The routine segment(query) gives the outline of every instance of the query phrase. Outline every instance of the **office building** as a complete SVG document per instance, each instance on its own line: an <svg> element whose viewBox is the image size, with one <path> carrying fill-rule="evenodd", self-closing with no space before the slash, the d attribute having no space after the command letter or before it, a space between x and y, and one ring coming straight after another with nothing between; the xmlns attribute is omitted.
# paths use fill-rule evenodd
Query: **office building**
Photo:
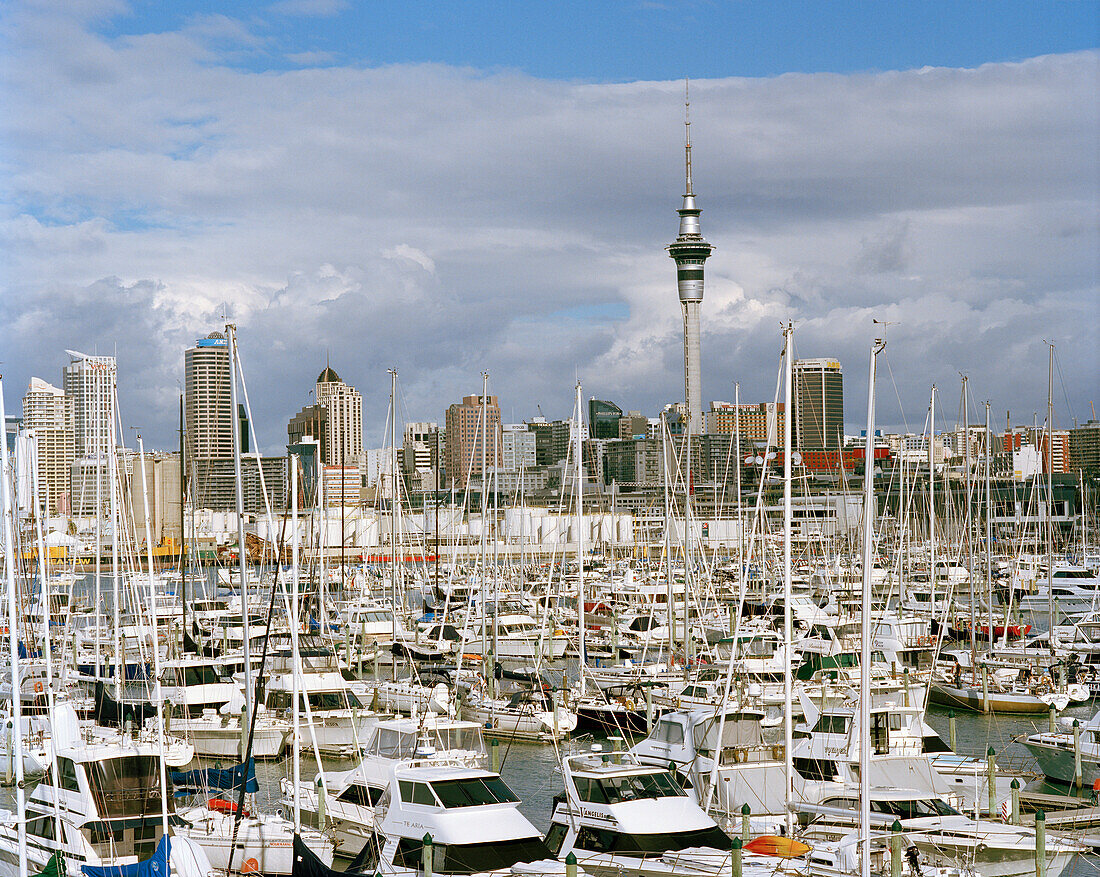
<svg viewBox="0 0 1100 877"><path fill-rule="evenodd" d="M532 468L537 465L536 442L536 434L529 430L527 424L505 424L502 428L502 469L509 471L515 471Z"/></svg>
<svg viewBox="0 0 1100 877"><path fill-rule="evenodd" d="M71 510L70 482L72 465L76 458L74 411L73 399L58 388L38 378L32 378L22 403L24 429L33 433L37 457L37 476L40 501L46 515L68 514Z"/></svg>
<svg viewBox="0 0 1100 877"><path fill-rule="evenodd" d="M1069 467L1071 472L1083 471L1095 475L1100 473L1100 420L1091 420L1080 426L1068 431L1068 445Z"/></svg>
<svg viewBox="0 0 1100 877"><path fill-rule="evenodd" d="M840 449L843 443L843 376L839 360L828 358L796 360L793 365L793 395L794 408L792 426L795 447L800 451Z"/></svg>
<svg viewBox="0 0 1100 877"><path fill-rule="evenodd" d="M484 454L486 467L500 467L502 463L501 417L497 396L470 395L463 398L462 402L449 406L446 413L445 456L448 478L454 486L464 489L472 475L482 475L482 458ZM485 415L484 424L481 419L483 402Z"/></svg>
<svg viewBox="0 0 1100 877"><path fill-rule="evenodd" d="M596 439L619 439L619 421L623 414L622 409L618 406L611 402L593 398L588 401L588 415L589 437Z"/></svg>

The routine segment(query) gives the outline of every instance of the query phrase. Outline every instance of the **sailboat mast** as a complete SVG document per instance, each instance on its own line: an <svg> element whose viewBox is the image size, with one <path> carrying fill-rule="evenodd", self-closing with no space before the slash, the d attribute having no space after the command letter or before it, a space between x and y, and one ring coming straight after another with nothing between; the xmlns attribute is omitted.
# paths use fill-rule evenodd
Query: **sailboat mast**
<svg viewBox="0 0 1100 877"><path fill-rule="evenodd" d="M7 623L9 636L12 689L12 716L13 732L11 738L12 759L14 766L14 774L17 815L25 814L25 786L24 779L21 693L21 677L18 648L20 618L17 609L15 570L14 523L8 449L6 439L0 443L0 513L3 517L3 540L7 594ZM18 877L28 877L27 857L26 819L20 817L17 822L18 856ZM6 424L2 375L0 375L0 423Z"/></svg>
<svg viewBox="0 0 1100 877"><path fill-rule="evenodd" d="M396 419L397 415L396 402L397 369L388 370L391 377L390 406L391 410L390 424L391 462L391 498L390 506L391 528L391 603L392 627L391 634L393 642L397 643L397 614L398 610L397 591L397 579L398 567L397 563L398 541L397 529L398 501L398 471L396 441ZM391 663L391 681L396 681L396 654Z"/></svg>
<svg viewBox="0 0 1100 877"><path fill-rule="evenodd" d="M237 359L236 328L234 324L226 324L229 368L232 448L234 471L238 540L238 565L242 620L243 654L245 683L243 687L244 701L244 711L241 728L245 727L250 721L252 713L252 696L249 618L249 605L246 572L246 551L244 523L240 422L237 394Z"/></svg>
<svg viewBox="0 0 1100 877"><path fill-rule="evenodd" d="M994 628L992 574L992 515L991 492L991 445L990 422L990 404L987 400L985 404L986 413L985 424L985 530L986 552L986 584L988 607L988 639L989 647L991 654L994 647Z"/></svg>
<svg viewBox="0 0 1100 877"><path fill-rule="evenodd" d="M292 532L291 610L290 621L294 659L292 665L292 696L293 796L293 826L296 833L300 832L300 805L299 794L301 778L300 771L299 692L300 681L299 667L298 634L300 625L299 614L299 562L298 497L298 472L299 456L291 454L289 459L291 472ZM246 761L245 767L246 775L248 766Z"/></svg>
<svg viewBox="0 0 1100 877"><path fill-rule="evenodd" d="M1054 651L1054 636L1055 614L1053 595L1053 492L1052 484L1054 467L1053 462L1053 394L1054 343L1049 343L1048 373L1047 418L1046 432L1047 446L1046 516L1048 608L1048 648L1052 655Z"/></svg>
<svg viewBox="0 0 1100 877"><path fill-rule="evenodd" d="M962 399L964 434L965 502L964 529L964 542L967 555L970 654L972 673L976 673L976 649L977 637L976 624L978 615L973 578L972 528L972 507L971 448L968 414L969 409L968 378L965 374L962 378Z"/></svg>
<svg viewBox="0 0 1100 877"><path fill-rule="evenodd" d="M179 444L180 458L180 537L181 541L179 558L180 580L181 591L180 596L181 622L183 631L187 632L187 564L185 518L186 498L187 494L185 440L186 436L184 410L184 398L181 393L179 404L179 430L180 440Z"/></svg>
<svg viewBox="0 0 1100 877"><path fill-rule="evenodd" d="M787 416L784 423L784 435L783 466L784 470L783 533L784 654L787 669L784 675L784 710L785 786L786 821L788 837L793 833L793 814L789 806L793 801L793 768L792 669L789 664L792 653L792 514L792 441L791 418ZM792 403L793 393L792 383L793 325L789 320L784 332L785 411L790 412Z"/></svg>
<svg viewBox="0 0 1100 877"><path fill-rule="evenodd" d="M935 485L935 455L934 448L936 387L933 383L930 395L929 426L927 454L928 464L928 498L929 532L930 596L930 624L934 621L936 610L936 536Z"/></svg>
<svg viewBox="0 0 1100 877"><path fill-rule="evenodd" d="M578 567L578 586L577 590L578 612L579 685L580 696L584 698L586 691L585 672L586 656L585 623L584 550L583 525L583 501L582 434L582 383L578 380L576 384L576 413L574 447L575 463L576 495L577 499L576 516L577 541L576 556Z"/></svg>
<svg viewBox="0 0 1100 877"><path fill-rule="evenodd" d="M870 692L872 631L871 614L871 585L874 527L874 420L876 363L877 354L885 347L885 340L876 339L872 346L869 360L867 412L864 467L861 600L861 626L859 742L860 830L860 877L870 877L870 716L871 696Z"/></svg>
<svg viewBox="0 0 1100 877"><path fill-rule="evenodd" d="M162 830L164 836L169 835L167 777L165 763L165 737L164 706L161 689L161 671L159 643L159 623L156 610L156 594L154 574L154 562L148 493L148 480L143 440L138 433L139 461L141 472L142 500L148 571L148 609L153 635L153 646L152 650L154 678L154 699L156 706L156 715L158 742L160 751L158 759Z"/></svg>

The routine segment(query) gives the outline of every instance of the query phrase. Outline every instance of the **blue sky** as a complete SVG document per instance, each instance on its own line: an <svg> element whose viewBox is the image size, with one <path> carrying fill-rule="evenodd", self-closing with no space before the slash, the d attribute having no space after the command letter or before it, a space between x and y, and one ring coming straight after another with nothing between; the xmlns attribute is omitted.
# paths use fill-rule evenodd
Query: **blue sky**
<svg viewBox="0 0 1100 877"><path fill-rule="evenodd" d="M374 65L411 62L435 62L481 69L512 68L537 77L601 82L684 77L771 76L789 72L811 73L906 69L925 66L965 67L1096 47L1100 7L1096 2L932 0L926 2L694 2L690 0L616 0L612 2L500 2L392 3L333 0L287 0L269 5L225 2L145 2L136 2L130 14L113 17L103 32L116 35L176 30L197 15L224 15L252 23L262 43L229 62L252 69L276 69L295 66L286 56L315 51L324 63Z"/></svg>
<svg viewBox="0 0 1100 877"><path fill-rule="evenodd" d="M950 399L964 371L975 403L990 399L997 422L1027 423L1046 406L1046 339L1054 340L1066 391L1055 401L1057 425L1088 418L1099 380L1100 101L1097 3L461 3L424 5L287 0L256 4L86 0L9 0L0 17L0 348L8 397L18 400L32 375L58 383L65 350L118 351L122 417L147 426L150 444L172 447L184 348L230 319L236 322L261 447L278 450L325 360L364 394L365 442L381 446L391 368L398 368L402 415L411 420L441 420L447 404L480 389L480 372L514 417L568 417L577 375L585 392L652 415L682 396L682 323L667 244L676 234L683 181L683 75L691 75L695 182L704 233L712 244L702 318L703 399L761 401L773 398L781 322L794 320L796 355L838 357L845 366L848 428L860 430L863 368L877 319L891 322L880 417L884 428L920 430L932 381ZM940 429L959 418L958 406L947 402Z"/></svg>

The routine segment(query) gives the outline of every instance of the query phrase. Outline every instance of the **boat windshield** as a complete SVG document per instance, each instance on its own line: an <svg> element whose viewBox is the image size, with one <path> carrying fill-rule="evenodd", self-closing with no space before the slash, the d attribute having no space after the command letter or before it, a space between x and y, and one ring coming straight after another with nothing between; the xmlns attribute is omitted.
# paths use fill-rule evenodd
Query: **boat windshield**
<svg viewBox="0 0 1100 877"><path fill-rule="evenodd" d="M318 692L309 694L309 704L312 710L334 710L362 708L363 704L352 691L337 691L335 692Z"/></svg>
<svg viewBox="0 0 1100 877"><path fill-rule="evenodd" d="M138 817L161 810L161 800L158 759L150 755L130 755L89 762L84 765L89 784L100 816L105 819Z"/></svg>
<svg viewBox="0 0 1100 877"><path fill-rule="evenodd" d="M505 803L515 803L520 801L501 778L494 776L434 781L431 785L442 805L447 809L474 806L478 806Z"/></svg>
<svg viewBox="0 0 1100 877"><path fill-rule="evenodd" d="M538 837L532 837L471 844L437 844L433 846L433 869L434 873L459 874L470 874L501 871L507 873L516 863L528 863L553 858L544 842ZM403 838L399 842L393 864L419 872L421 865L421 839Z"/></svg>
<svg viewBox="0 0 1100 877"><path fill-rule="evenodd" d="M731 839L717 826L692 831L646 834L629 834L602 827L580 826L575 844L578 848L594 852L655 856L688 848L701 847L726 851L731 848Z"/></svg>
<svg viewBox="0 0 1100 877"><path fill-rule="evenodd" d="M573 781L577 789L580 800L584 802L603 804L615 804L636 800L684 796L685 792L667 770L647 773L616 775L599 778L574 777Z"/></svg>
<svg viewBox="0 0 1100 877"><path fill-rule="evenodd" d="M959 815L958 811L942 801L934 799L916 799L912 800L894 800L890 801L878 800L871 802L871 812L894 816L901 820L905 820L933 816L942 816Z"/></svg>

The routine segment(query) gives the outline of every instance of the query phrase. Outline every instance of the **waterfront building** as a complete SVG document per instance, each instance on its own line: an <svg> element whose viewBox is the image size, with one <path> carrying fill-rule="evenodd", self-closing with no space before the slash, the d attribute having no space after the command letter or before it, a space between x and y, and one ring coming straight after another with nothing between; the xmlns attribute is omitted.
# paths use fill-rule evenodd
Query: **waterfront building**
<svg viewBox="0 0 1100 877"><path fill-rule="evenodd" d="M70 494L71 468L76 458L74 411L73 399L62 390L34 376L22 401L23 429L33 433L37 454L37 477L45 515L67 514L71 509Z"/></svg>
<svg viewBox="0 0 1100 877"><path fill-rule="evenodd" d="M793 395L794 407L792 425L796 446L799 451L836 450L842 446L844 409L843 404L843 376L840 361L830 358L796 360L792 365L793 375Z"/></svg>
<svg viewBox="0 0 1100 877"><path fill-rule="evenodd" d="M463 398L462 402L450 405L446 413L445 456L448 476L457 488L465 488L472 474L482 474L483 440L486 467L502 467L501 417L497 396L470 395ZM484 399L486 419L484 424L480 421Z"/></svg>
<svg viewBox="0 0 1100 877"><path fill-rule="evenodd" d="M566 460L570 452L572 429L570 421L566 420L547 421L543 416L537 416L527 423L527 427L530 432L534 433L536 445L536 464L540 466L552 466Z"/></svg>
<svg viewBox="0 0 1100 877"><path fill-rule="evenodd" d="M114 356L89 355L69 350L70 363L63 368L62 389L73 401L74 442L75 458L70 471L70 494L72 514L84 516L97 514L97 493L104 506L109 502L111 488L108 479L110 454L115 450L115 395L117 379L117 365Z"/></svg>

